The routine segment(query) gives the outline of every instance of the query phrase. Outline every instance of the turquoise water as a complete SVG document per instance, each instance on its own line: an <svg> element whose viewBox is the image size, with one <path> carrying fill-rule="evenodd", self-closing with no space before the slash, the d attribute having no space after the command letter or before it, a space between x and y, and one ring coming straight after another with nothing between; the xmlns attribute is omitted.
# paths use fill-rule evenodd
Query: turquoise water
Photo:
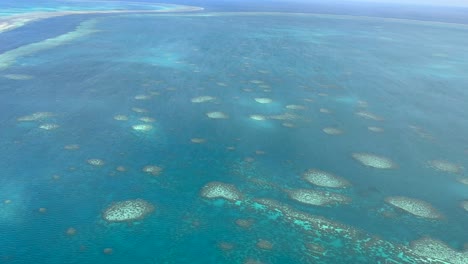
<svg viewBox="0 0 468 264"><path fill-rule="evenodd" d="M18 1L2 3L2 10L0 14L5 16L18 14L22 14L26 12L44 12L67 11L93 11L98 10L102 11L109 10L127 10L131 9L148 10L159 10L168 8L168 5L151 3L143 1L139 2L125 1L102 1L58 0L42 0L38 3L27 1Z"/></svg>
<svg viewBox="0 0 468 264"><path fill-rule="evenodd" d="M464 168L454 173L433 169L428 161L444 160L466 168L468 147L466 106L468 78L468 27L463 25L340 16L252 13L206 13L195 14L68 16L38 22L0 34L3 49L0 55L0 202L1 263L394 263L432 263L409 251L393 248L427 236L444 242L455 250L461 251L467 242L468 213L459 205L468 195ZM142 198L154 205L155 210L143 219L126 223L108 223L101 215L113 202ZM352 203L332 206L313 206L300 203L288 197L287 191L302 188L342 194L352 199ZM391 206L384 199L392 196L412 197L429 203L444 216L437 220L421 218ZM324 218L353 230L351 238L305 224L290 216L284 206L292 210ZM309 169L328 171L349 180L351 186L344 189L317 187L305 181L301 175ZM244 197L236 202L202 197L201 190L209 181L233 184ZM351 156L358 151L390 158L398 166L388 170L365 167ZM277 200L281 206L260 209L258 198ZM142 171L148 165L160 166L163 172L155 176ZM50 112L49 116L31 121L20 121L36 112ZM362 249L359 242L376 236L378 243ZM222 111L227 119L210 119L206 113ZM322 130L327 127L340 128L342 135L329 135ZM50 26L50 31L41 37L34 32L41 25ZM372 113L384 120L363 119L358 112ZM203 103L192 103L193 98L210 95L213 99ZM137 131L131 127L140 124L152 125L150 131ZM271 249L263 249L256 245L262 239L274 245ZM247 219L252 226L246 228L235 224L237 219ZM103 159L104 166L89 165L88 159ZM270 98L272 103L260 104L254 98ZM126 115L127 121L115 120L115 115ZM253 120L250 115L262 115L266 120ZM372 132L368 127L380 127L384 132ZM45 124L57 125L49 130L39 127ZM154 118L154 122L144 123L142 117ZM77 149L64 149L72 143L78 145ZM310 242L322 250L310 250ZM112 248L112 254L104 254L104 248ZM76 234L66 234L70 227Z"/></svg>

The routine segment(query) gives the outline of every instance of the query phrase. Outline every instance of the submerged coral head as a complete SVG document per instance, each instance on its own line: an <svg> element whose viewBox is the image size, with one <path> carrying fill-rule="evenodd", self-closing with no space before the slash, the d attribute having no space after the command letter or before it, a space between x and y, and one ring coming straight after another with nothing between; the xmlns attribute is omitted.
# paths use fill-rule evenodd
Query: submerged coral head
<svg viewBox="0 0 468 264"><path fill-rule="evenodd" d="M136 221L142 219L155 210L155 207L150 203L142 199L136 199L132 200L128 200L117 202L105 209L102 215L103 219L109 222L129 222Z"/></svg>

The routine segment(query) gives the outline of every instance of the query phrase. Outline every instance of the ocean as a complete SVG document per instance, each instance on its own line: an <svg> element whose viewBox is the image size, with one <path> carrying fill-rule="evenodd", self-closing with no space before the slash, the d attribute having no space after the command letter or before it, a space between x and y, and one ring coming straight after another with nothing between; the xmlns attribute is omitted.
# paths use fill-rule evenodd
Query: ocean
<svg viewBox="0 0 468 264"><path fill-rule="evenodd" d="M329 5L323 13L273 3L262 5L209 2L186 2L169 4L90 1L11 1L0 4L0 220L0 263L242 263L468 263L468 175L468 119L466 102L468 98L468 27L461 17L446 15L460 11L453 8L431 21L429 16L380 15L378 11L353 13L356 8Z"/></svg>

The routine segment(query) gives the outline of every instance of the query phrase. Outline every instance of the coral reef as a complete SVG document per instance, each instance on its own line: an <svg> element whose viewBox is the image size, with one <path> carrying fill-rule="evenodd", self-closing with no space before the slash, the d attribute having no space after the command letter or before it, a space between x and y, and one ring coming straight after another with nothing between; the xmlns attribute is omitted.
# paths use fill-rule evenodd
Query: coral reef
<svg viewBox="0 0 468 264"><path fill-rule="evenodd" d="M147 165L141 170L144 172L150 174L154 176L158 176L162 173L163 169L161 167L153 165Z"/></svg>
<svg viewBox="0 0 468 264"><path fill-rule="evenodd" d="M292 190L288 190L287 192L290 198L294 200L308 205L323 206L328 206L342 204L351 203L351 198L340 194L329 192L320 191L308 189L294 189Z"/></svg>
<svg viewBox="0 0 468 264"><path fill-rule="evenodd" d="M463 201L461 202L461 206L464 210L468 212L468 200Z"/></svg>
<svg viewBox="0 0 468 264"><path fill-rule="evenodd" d="M372 132L380 133L384 132L384 128L374 126L370 126L369 125L368 130Z"/></svg>
<svg viewBox="0 0 468 264"><path fill-rule="evenodd" d="M50 118L54 116L56 114L49 112L37 112L30 115L24 116L17 118L17 121L22 122L38 121L41 120Z"/></svg>
<svg viewBox="0 0 468 264"><path fill-rule="evenodd" d="M437 219L443 216L430 204L424 201L412 198L400 196L395 196L393 197L388 197L384 200L391 205L401 209L407 212L416 216L424 218Z"/></svg>
<svg viewBox="0 0 468 264"><path fill-rule="evenodd" d="M102 166L106 163L103 160L94 158L93 159L89 159L88 158L87 163L94 166Z"/></svg>
<svg viewBox="0 0 468 264"><path fill-rule="evenodd" d="M463 167L460 165L444 160L432 160L428 162L429 166L439 171L447 172L448 173L459 174L463 171Z"/></svg>
<svg viewBox="0 0 468 264"><path fill-rule="evenodd" d="M128 116L124 115L116 115L112 118L114 118L114 120L121 121L127 121L129 119Z"/></svg>
<svg viewBox="0 0 468 264"><path fill-rule="evenodd" d="M201 191L201 196L205 198L213 199L218 198L223 198L232 201L236 201L241 199L242 195L234 185L224 183L220 182L210 182L203 187Z"/></svg>
<svg viewBox="0 0 468 264"><path fill-rule="evenodd" d="M453 249L441 241L428 237L424 237L411 243L411 249L418 255L439 260L446 261L453 264L464 264L468 263L468 251L459 252Z"/></svg>
<svg viewBox="0 0 468 264"><path fill-rule="evenodd" d="M356 115L365 119L367 119L377 121L382 121L385 119L381 117L369 112L365 111L359 111L355 113Z"/></svg>
<svg viewBox="0 0 468 264"><path fill-rule="evenodd" d="M323 187L336 188L342 188L350 186L350 183L345 179L328 172L323 171L314 169L310 169L303 174L303 178L311 184Z"/></svg>
<svg viewBox="0 0 468 264"><path fill-rule="evenodd" d="M322 129L323 132L329 135L339 135L343 134L343 131L337 128L329 127L327 127Z"/></svg>
<svg viewBox="0 0 468 264"><path fill-rule="evenodd" d="M250 119L258 121L262 121L267 120L267 117L266 117L262 115L255 114L253 115L248 116L250 117Z"/></svg>
<svg viewBox="0 0 468 264"><path fill-rule="evenodd" d="M133 124L132 129L140 132L145 132L149 131L153 129L153 126L149 124L140 124L136 125L134 125Z"/></svg>
<svg viewBox="0 0 468 264"><path fill-rule="evenodd" d="M384 157L369 153L353 153L352 156L355 160L359 161L362 165L369 167L380 169L393 169L397 167L397 165L391 160L385 157Z"/></svg>
<svg viewBox="0 0 468 264"><path fill-rule="evenodd" d="M212 119L225 119L229 118L229 116L222 112L216 111L218 112L210 112L206 113L207 117L208 117Z"/></svg>
<svg viewBox="0 0 468 264"><path fill-rule="evenodd" d="M259 239L257 243L256 242L256 246L260 249L265 250L272 250L273 248L273 243L267 240L263 239Z"/></svg>
<svg viewBox="0 0 468 264"><path fill-rule="evenodd" d="M150 203L142 199L137 199L133 200L129 200L117 202L106 208L102 214L103 219L108 222L130 222L142 219L152 212L154 211L155 207Z"/></svg>
<svg viewBox="0 0 468 264"><path fill-rule="evenodd" d="M202 103L214 101L217 98L210 96L197 96L199 97L195 97L191 99L191 102L194 103Z"/></svg>
<svg viewBox="0 0 468 264"><path fill-rule="evenodd" d="M268 98L256 98L254 99L257 103L264 104L272 103L272 99Z"/></svg>

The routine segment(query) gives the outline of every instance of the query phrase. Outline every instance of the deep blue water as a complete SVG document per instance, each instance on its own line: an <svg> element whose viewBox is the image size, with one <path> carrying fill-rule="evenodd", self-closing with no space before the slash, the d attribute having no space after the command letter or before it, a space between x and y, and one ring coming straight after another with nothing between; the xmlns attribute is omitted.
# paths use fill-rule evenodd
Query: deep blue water
<svg viewBox="0 0 468 264"><path fill-rule="evenodd" d="M205 12L180 14L132 14L67 16L43 20L0 34L0 263L385 263L386 259L406 263L430 263L415 259L416 254L390 249L427 236L442 241L460 253L466 245L468 214L459 204L468 198L467 185L458 181L466 178L468 121L466 110L468 79L468 29L466 25L335 16L297 15L279 5L240 7L207 3ZM259 198L273 199L294 210L325 218L358 231L351 239L338 236L324 229L308 229L273 208L258 210L254 201ZM155 206L155 211L142 220L129 223L108 223L101 217L105 209L115 201L142 198ZM286 191L302 188L342 194L353 199L350 204L320 207L302 204L289 198ZM441 219L432 220L414 216L385 202L391 196L411 197L429 203L445 216ZM308 169L318 169L334 173L348 180L352 186L344 189L317 187L306 182L301 175ZM201 190L209 181L233 184L244 196L239 202L201 197ZM372 153L392 159L398 167L387 170L365 167L351 157L354 152ZM462 167L458 173L441 172L428 165L430 160L445 160ZM142 124L141 117L155 118L150 131L135 131L132 126ZM51 117L24 122L17 119L38 112L52 112ZM141 171L146 165L158 165L164 170L158 177ZM364 111L383 117L382 121L365 119L355 114ZM379 242L364 249L357 246L362 241L375 236ZM220 111L228 115L228 119L209 119L206 113ZM322 132L327 126L341 129L343 134L334 136ZM260 239L270 241L274 248L267 250L255 246ZM235 224L237 219L249 219L253 225L246 229ZM198 95L217 98L204 103L191 103ZM324 248L325 252L313 252L306 246L312 242ZM332 11L318 13L353 14L351 7ZM240 13L236 11L284 11L282 14ZM103 159L104 166L91 166L88 159ZM258 104L254 98L271 98L271 104ZM58 128L50 130L40 129L43 124L57 124ZM254 114L266 116L267 120L257 121L249 117ZM115 115L127 115L128 121L115 121ZM192 138L204 138L204 144L192 143ZM233 249L220 249L220 243L229 243ZM63 149L70 144L80 145L76 150ZM385 130L379 133L368 130L374 126ZM103 254L104 248L113 248L112 254ZM76 229L75 235L66 234L68 228ZM286 113L290 120L276 120ZM117 166L125 166L126 172L117 171ZM456 21L447 15L443 21ZM202 6L197 2L185 3Z"/></svg>

